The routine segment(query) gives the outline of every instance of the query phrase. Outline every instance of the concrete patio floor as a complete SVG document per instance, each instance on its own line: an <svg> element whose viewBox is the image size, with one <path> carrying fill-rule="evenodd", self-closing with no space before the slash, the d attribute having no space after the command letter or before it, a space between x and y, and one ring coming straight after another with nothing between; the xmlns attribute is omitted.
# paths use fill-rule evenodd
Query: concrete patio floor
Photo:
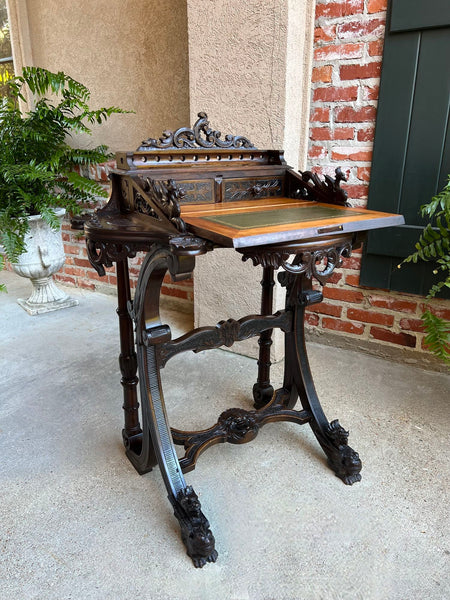
<svg viewBox="0 0 450 600"><path fill-rule="evenodd" d="M79 307L30 318L15 301L29 291L29 283L10 273L1 273L10 293L0 295L0 599L5 600L125 600L130 598L175 600L443 600L450 597L449 488L450 376L343 350L309 343L310 358L320 396L329 420L336 418L350 431L350 444L363 458L362 482L346 487L329 469L310 429L289 423L268 424L251 444L236 446L225 444L212 447L200 459L196 470L185 477L198 494L213 531L219 556L217 563L196 570L185 553L158 469L139 477L125 456L121 442L122 402L118 360L118 332L115 297L72 289L67 291L79 299ZM256 361L216 349L198 354L180 354L164 369L165 394L172 425L188 429L207 427L226 408L233 406L251 407L250 393L256 370ZM166 319L183 329L187 316L168 311ZM281 384L282 363L272 369L275 385Z"/></svg>

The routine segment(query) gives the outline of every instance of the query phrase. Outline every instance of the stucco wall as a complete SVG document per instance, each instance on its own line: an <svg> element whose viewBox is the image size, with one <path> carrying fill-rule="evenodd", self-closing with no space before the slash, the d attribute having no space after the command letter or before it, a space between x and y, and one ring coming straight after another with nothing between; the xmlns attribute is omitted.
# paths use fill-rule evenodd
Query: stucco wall
<svg viewBox="0 0 450 600"><path fill-rule="evenodd" d="M178 127L189 122L187 17L185 0L98 0L81 4L68 0L9 0L12 7L26 8L30 40L31 64L54 70L62 70L91 89L93 106L114 105L135 111L135 114L114 116L88 143L106 143L113 150L135 149L142 139L159 135L169 126Z"/></svg>

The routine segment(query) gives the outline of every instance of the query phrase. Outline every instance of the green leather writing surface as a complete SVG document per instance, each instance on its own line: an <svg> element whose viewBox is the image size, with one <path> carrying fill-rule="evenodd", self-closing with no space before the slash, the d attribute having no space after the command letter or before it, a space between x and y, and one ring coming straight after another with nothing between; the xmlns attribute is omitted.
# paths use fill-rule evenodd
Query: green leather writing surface
<svg viewBox="0 0 450 600"><path fill-rule="evenodd" d="M278 209L250 212L239 212L219 215L205 216L203 218L214 223L224 225L239 230L292 224L297 223L343 217L351 217L366 214L362 211L352 210L347 208L333 207L328 207L313 205L311 206L306 206Z"/></svg>

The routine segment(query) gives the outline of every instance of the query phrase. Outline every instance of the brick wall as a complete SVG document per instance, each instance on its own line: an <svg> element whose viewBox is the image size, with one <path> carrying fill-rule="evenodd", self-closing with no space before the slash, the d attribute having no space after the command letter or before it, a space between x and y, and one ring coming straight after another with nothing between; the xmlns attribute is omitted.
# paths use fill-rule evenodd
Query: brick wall
<svg viewBox="0 0 450 600"><path fill-rule="evenodd" d="M316 172L333 175L336 167L340 165L349 178L344 185L353 206L366 206L367 201L383 46L387 0L350 0L342 1L316 0L315 42L312 84L309 163ZM310 325L317 330L393 347L424 351L422 323L420 319L425 299L417 296L359 287L360 254L357 250L352 257L344 261L343 268L334 274L324 290L324 302L311 308L307 318ZM433 312L446 319L450 320L450 302L435 300L430 303Z"/></svg>

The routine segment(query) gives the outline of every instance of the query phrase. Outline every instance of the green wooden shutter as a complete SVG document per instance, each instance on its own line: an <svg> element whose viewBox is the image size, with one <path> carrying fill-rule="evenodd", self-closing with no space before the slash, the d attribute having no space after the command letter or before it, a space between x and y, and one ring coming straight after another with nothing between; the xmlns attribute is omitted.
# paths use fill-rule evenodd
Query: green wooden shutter
<svg viewBox="0 0 450 600"><path fill-rule="evenodd" d="M444 185L450 172L450 142L449 119L450 89L450 0L391 0L386 31L368 205L370 209L401 213L405 216L406 225L372 232L368 236L361 272L361 285L426 295L434 280L430 263L397 267L402 259L412 252L425 223L419 215L420 206L428 202Z"/></svg>

